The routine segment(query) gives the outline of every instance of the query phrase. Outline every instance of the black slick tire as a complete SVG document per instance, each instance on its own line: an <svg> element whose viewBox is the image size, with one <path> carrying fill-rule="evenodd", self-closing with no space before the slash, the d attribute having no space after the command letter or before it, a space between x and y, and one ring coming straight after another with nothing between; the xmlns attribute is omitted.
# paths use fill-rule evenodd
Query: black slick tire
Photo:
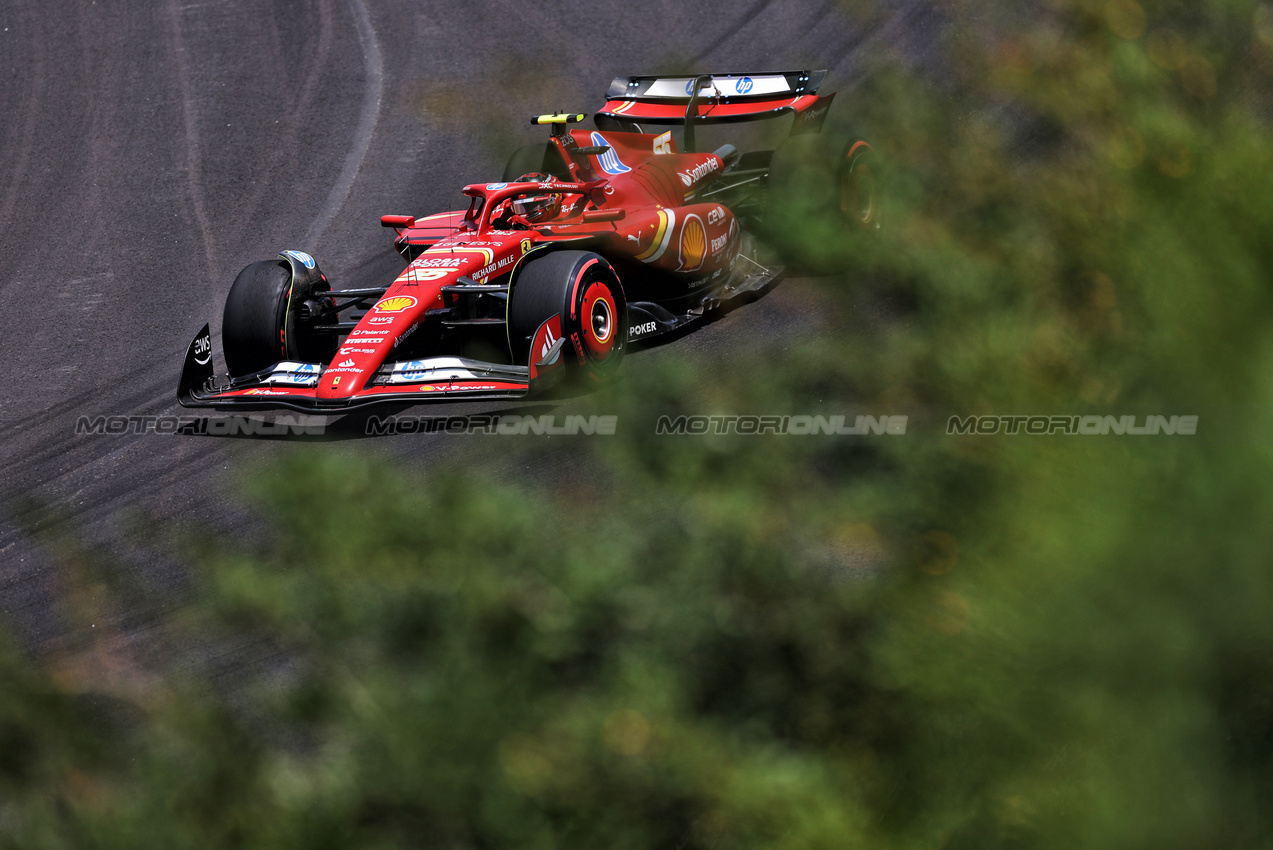
<svg viewBox="0 0 1273 850"><path fill-rule="evenodd" d="M275 260L252 263L242 270L236 278L227 297L223 315L222 332L223 349L229 374L235 377L252 374L275 364L286 357L283 333L292 276L288 264Z"/></svg>

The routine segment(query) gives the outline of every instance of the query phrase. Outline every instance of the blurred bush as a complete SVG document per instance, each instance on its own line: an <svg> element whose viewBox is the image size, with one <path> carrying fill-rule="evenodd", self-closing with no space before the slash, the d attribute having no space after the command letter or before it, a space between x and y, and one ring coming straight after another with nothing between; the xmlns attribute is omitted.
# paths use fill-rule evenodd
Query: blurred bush
<svg viewBox="0 0 1273 850"><path fill-rule="evenodd" d="M9 653L0 656L0 844L16 847L1215 847L1268 847L1273 750L1273 572L1269 568L1271 356L1269 75L1273 72L1273 9L1244 2L1154 3L1055 0L1026 11L1006 4L944 4L955 25L939 81L876 68L844 114L889 157L888 229L854 247L853 271L818 288L827 328L852 327L863 304L884 300L893 319L869 335L830 331L792 344L783 354L738 352L638 370L594 399L626 424L679 413L913 411L904 439L657 438L651 426L576 444L584 474L534 488L456 468L409 481L364 455L299 452L253 486L276 531L269 551L192 552L202 586L191 608L169 626L183 647L252 639L277 648L277 662L225 686L200 682L176 664L139 688L100 688ZM947 414L1198 414L1196 437L946 436Z"/></svg>

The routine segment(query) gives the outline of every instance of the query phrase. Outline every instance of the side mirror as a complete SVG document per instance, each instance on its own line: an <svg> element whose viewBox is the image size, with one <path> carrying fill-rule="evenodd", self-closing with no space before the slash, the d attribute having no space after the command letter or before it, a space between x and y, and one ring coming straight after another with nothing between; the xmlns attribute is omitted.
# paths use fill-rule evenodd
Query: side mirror
<svg viewBox="0 0 1273 850"><path fill-rule="evenodd" d="M383 215L380 220L382 227L405 228L410 228L415 225L415 216L393 215Z"/></svg>

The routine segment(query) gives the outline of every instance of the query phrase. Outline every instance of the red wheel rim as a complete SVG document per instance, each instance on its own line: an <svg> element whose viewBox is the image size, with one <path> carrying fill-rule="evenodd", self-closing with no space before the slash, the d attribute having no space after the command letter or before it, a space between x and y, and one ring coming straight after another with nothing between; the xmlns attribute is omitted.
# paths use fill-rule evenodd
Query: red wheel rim
<svg viewBox="0 0 1273 850"><path fill-rule="evenodd" d="M607 286L601 282L594 282L586 289L582 303L582 334L585 347L591 355L598 359L605 359L613 350L617 336L618 309L613 296Z"/></svg>

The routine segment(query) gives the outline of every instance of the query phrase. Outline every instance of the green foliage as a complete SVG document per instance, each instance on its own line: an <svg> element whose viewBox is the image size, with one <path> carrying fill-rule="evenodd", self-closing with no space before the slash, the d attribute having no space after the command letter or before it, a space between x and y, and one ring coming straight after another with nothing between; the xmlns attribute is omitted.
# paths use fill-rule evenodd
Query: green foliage
<svg viewBox="0 0 1273 850"><path fill-rule="evenodd" d="M953 41L940 85L884 68L856 95L856 128L889 155L887 227L878 239L856 240L854 274L805 287L826 322L787 348L641 369L588 401L620 417L619 435L571 443L581 474L534 488L491 475L516 449L492 436L487 463L408 479L363 455L299 451L252 486L274 529L267 551L192 552L200 587L188 615L169 624L175 645L215 647L250 638L277 649L277 662L225 688L169 668L102 680L75 666L0 655L0 844L17 847L1126 847L1262 847L1273 841L1273 620L1269 407L1273 400L1271 317L1273 165L1262 109L1273 61L1273 14L1266 5L1056 1L1039 11L984 11ZM656 437L649 414L853 412L913 412L901 438ZM1197 437L946 436L948 414L1198 414ZM885 302L895 318L870 334L850 333L863 306Z"/></svg>

